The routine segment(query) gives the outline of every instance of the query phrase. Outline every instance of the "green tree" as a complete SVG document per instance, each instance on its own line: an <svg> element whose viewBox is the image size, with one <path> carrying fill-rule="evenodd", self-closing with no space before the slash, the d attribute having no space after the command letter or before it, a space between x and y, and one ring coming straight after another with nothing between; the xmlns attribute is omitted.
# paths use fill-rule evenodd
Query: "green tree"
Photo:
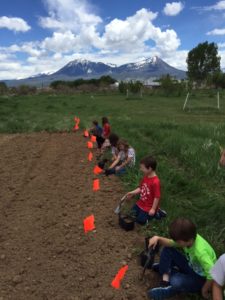
<svg viewBox="0 0 225 300"><path fill-rule="evenodd" d="M119 84L119 85L118 89L119 87L119 92L122 94L126 94L126 93L128 87L127 83L126 83L123 81L122 80Z"/></svg>
<svg viewBox="0 0 225 300"><path fill-rule="evenodd" d="M176 88L174 82L174 81L170 75L168 74L166 75L165 75L160 78L161 88L166 96L168 96L172 94L175 90Z"/></svg>
<svg viewBox="0 0 225 300"><path fill-rule="evenodd" d="M189 51L187 59L188 72L187 72L189 79L195 81L200 84L206 81L209 74L213 74L220 71L220 58L218 55L218 48L216 44L214 43L210 43L206 42L198 44L197 46L190 51Z"/></svg>

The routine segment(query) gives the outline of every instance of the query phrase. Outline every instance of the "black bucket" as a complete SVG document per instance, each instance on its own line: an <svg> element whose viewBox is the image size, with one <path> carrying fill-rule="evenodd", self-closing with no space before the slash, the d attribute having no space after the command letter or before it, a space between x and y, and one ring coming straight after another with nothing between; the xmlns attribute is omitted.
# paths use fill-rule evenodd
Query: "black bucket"
<svg viewBox="0 0 225 300"><path fill-rule="evenodd" d="M133 217L127 215L119 214L119 226L123 229L127 231L130 231L134 229L135 225L135 221Z"/></svg>

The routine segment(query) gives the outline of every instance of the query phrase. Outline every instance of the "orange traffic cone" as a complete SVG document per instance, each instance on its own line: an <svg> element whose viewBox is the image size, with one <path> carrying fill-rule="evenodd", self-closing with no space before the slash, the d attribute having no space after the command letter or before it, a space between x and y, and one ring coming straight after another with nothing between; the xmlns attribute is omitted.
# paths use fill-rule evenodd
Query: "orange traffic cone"
<svg viewBox="0 0 225 300"><path fill-rule="evenodd" d="M128 269L128 265L127 265L123 267L118 271L117 275L116 275L111 283L111 286L116 289L119 289L120 287L121 280L124 278L125 274Z"/></svg>
<svg viewBox="0 0 225 300"><path fill-rule="evenodd" d="M98 175L102 173L103 172L103 168L102 170L97 164L94 168L93 173L96 175Z"/></svg>
<svg viewBox="0 0 225 300"><path fill-rule="evenodd" d="M97 191L100 190L100 183L99 179L94 179L93 184L93 191Z"/></svg>
<svg viewBox="0 0 225 300"><path fill-rule="evenodd" d="M90 215L90 216L86 218L83 220L84 228L84 232L87 233L89 231L91 231L95 229L94 221L95 219L94 220L94 215Z"/></svg>

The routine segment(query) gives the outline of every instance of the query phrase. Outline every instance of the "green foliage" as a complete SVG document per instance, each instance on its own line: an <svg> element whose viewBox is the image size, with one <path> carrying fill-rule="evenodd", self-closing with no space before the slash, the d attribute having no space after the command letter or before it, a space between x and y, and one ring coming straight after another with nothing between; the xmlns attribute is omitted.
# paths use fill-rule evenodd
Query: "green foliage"
<svg viewBox="0 0 225 300"><path fill-rule="evenodd" d="M216 72L213 74L209 74L208 79L207 77L208 85L212 85L216 88L218 89L219 88L225 89L225 73L220 72Z"/></svg>
<svg viewBox="0 0 225 300"><path fill-rule="evenodd" d="M119 92L123 94L126 94L127 90L132 93L135 94L139 93L141 90L143 86L143 84L139 81L134 81L130 80L132 81L126 82L121 81L119 85Z"/></svg>
<svg viewBox="0 0 225 300"><path fill-rule="evenodd" d="M26 95L33 95L37 92L37 88L34 86L25 85L21 85L17 87L13 87L9 89L10 93L11 93L15 94L19 96Z"/></svg>
<svg viewBox="0 0 225 300"><path fill-rule="evenodd" d="M63 80L53 81L50 85L50 87L54 89L59 89L63 87L76 88L83 85L92 85L98 87L102 85L104 85L108 86L116 82L116 80L109 76L103 76L98 79L94 79L96 78L86 80L81 78L73 81L61 81Z"/></svg>
<svg viewBox="0 0 225 300"><path fill-rule="evenodd" d="M7 93L8 89L6 84L4 83L6 82L0 82L0 95L5 95Z"/></svg>
<svg viewBox="0 0 225 300"><path fill-rule="evenodd" d="M220 58L218 55L218 48L216 44L214 43L210 43L206 42L198 44L197 46L190 51L189 51L187 59L188 71L188 75L189 79L195 81L199 83L205 82L209 74L213 74L220 71Z"/></svg>
<svg viewBox="0 0 225 300"><path fill-rule="evenodd" d="M168 74L166 75L161 77L159 81L161 84L161 88L160 88L165 96L167 96L167 97L172 95L181 96L185 90L186 89L186 85L185 81L182 81L180 82L175 79L174 79Z"/></svg>

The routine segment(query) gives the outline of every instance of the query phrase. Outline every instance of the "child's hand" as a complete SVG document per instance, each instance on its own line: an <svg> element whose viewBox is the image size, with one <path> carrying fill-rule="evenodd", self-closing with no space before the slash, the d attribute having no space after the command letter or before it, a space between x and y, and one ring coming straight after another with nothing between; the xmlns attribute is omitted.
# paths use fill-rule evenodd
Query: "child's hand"
<svg viewBox="0 0 225 300"><path fill-rule="evenodd" d="M159 237L157 236L152 237L149 241L149 248L152 247L153 247L153 250L155 248L158 243L159 239Z"/></svg>
<svg viewBox="0 0 225 300"><path fill-rule="evenodd" d="M130 199L135 195L131 192L129 192L125 195L127 199Z"/></svg>
<svg viewBox="0 0 225 300"><path fill-rule="evenodd" d="M151 216L154 216L155 214L155 209L152 208L149 212L150 217Z"/></svg>
<svg viewBox="0 0 225 300"><path fill-rule="evenodd" d="M116 166L115 169L117 171L118 171L122 168L120 166Z"/></svg>

